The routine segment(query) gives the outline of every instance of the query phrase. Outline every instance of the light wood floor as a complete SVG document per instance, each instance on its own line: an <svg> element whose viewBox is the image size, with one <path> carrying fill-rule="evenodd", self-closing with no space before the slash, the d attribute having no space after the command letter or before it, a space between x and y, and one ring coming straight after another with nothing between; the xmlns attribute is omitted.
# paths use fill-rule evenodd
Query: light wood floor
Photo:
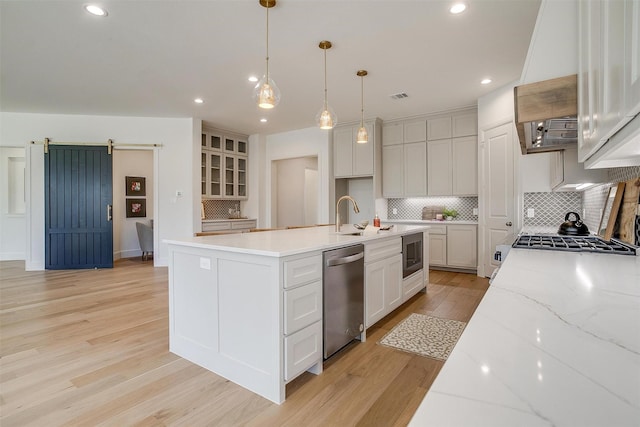
<svg viewBox="0 0 640 427"><path fill-rule="evenodd" d="M413 312L457 320L468 321L488 287L488 280L469 274L431 271L428 292L419 294L368 331L366 343L353 343L326 362L321 376L305 373L287 386L287 402L278 406L212 373L168 352L168 285L166 268L153 268L151 262L130 259L117 262L114 269L73 271L24 272L24 262L0 262L0 423L1 427L74 425L149 426L179 425L190 426L405 426L408 422L441 368L443 362L398 351L375 344L388 330Z"/></svg>

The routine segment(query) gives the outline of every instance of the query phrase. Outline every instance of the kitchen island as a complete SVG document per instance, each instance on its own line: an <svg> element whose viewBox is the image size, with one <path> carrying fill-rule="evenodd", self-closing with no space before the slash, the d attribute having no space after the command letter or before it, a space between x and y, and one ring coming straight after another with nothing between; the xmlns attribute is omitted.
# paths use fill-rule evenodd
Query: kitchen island
<svg viewBox="0 0 640 427"><path fill-rule="evenodd" d="M512 249L452 352L410 423L417 426L639 426L640 419L640 256L631 256L522 249Z"/></svg>
<svg viewBox="0 0 640 427"><path fill-rule="evenodd" d="M330 226L188 238L166 241L169 246L169 319L170 351L228 379L276 403L285 401L285 385L306 370L319 374L322 370L322 252L358 244L365 244L365 263L367 258L367 247L374 249L382 242L399 240L404 235L428 231L426 226L397 225L388 231L367 230L361 235L339 234ZM425 287L425 275L420 271L421 286L410 289L414 293Z"/></svg>

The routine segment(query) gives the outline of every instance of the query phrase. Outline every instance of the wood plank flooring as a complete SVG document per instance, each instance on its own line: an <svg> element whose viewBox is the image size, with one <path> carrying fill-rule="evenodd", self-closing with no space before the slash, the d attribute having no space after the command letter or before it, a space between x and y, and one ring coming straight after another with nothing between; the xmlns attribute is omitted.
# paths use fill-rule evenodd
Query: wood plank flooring
<svg viewBox="0 0 640 427"><path fill-rule="evenodd" d="M326 362L322 375L303 374L287 386L287 401L282 405L276 405L210 372L168 352L168 281L166 268L154 268L151 263L133 259L119 260L113 269L64 271L24 272L24 262L0 261L0 423L1 427L78 425L97 426L404 426L408 423L442 366L442 362L376 345L385 333L411 313L422 313L455 320L468 321L488 287L488 280L469 274L431 271L428 292L419 294L370 329L366 343L353 343Z"/></svg>

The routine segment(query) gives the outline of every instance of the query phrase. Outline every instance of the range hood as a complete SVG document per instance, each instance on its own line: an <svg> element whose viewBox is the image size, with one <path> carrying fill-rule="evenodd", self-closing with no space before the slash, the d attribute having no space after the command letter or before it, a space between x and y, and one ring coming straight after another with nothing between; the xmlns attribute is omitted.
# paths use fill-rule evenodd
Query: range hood
<svg viewBox="0 0 640 427"><path fill-rule="evenodd" d="M577 74L514 87L515 120L522 153L527 154L562 150L576 147L578 134L577 117Z"/></svg>

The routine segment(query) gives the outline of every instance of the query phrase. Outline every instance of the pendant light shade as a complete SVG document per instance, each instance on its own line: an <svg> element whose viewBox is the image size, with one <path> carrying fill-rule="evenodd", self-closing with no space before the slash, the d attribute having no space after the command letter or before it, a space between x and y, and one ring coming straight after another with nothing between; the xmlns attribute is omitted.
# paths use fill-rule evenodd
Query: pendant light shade
<svg viewBox="0 0 640 427"><path fill-rule="evenodd" d="M360 127L358 130L356 140L357 143L361 143L363 144L368 142L368 133L364 124L364 92L363 83L364 77L369 73L365 70L360 70L356 73L361 79L361 120Z"/></svg>
<svg viewBox="0 0 640 427"><path fill-rule="evenodd" d="M335 113L332 108L328 105L327 94L327 82L326 59L326 51L332 47L331 41L320 41L319 46L324 52L324 99L323 106L316 116L316 122L318 126L322 129L331 129L337 125L337 117Z"/></svg>
<svg viewBox="0 0 640 427"><path fill-rule="evenodd" d="M254 88L254 92L253 96L259 107L265 109L273 109L280 101L280 90L270 76L269 71L269 9L276 5L276 0L259 0L260 5L266 8L266 73L258 82Z"/></svg>

